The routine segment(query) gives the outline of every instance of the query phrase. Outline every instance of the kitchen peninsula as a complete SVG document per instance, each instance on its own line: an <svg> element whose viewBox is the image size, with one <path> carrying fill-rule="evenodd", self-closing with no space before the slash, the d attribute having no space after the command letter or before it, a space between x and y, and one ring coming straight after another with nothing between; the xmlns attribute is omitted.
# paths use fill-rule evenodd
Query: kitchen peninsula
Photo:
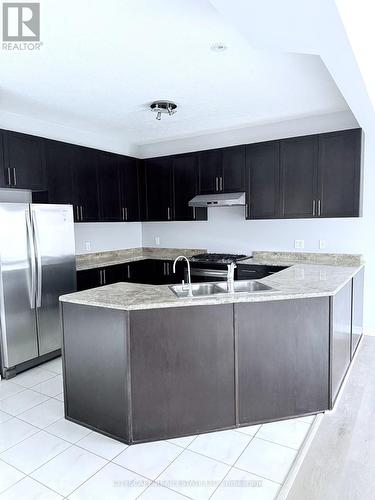
<svg viewBox="0 0 375 500"><path fill-rule="evenodd" d="M359 256L338 256L322 255L315 262L306 255L259 252L238 264L289 266L259 281L272 289L255 293L220 293L199 297L177 297L167 285L149 285L123 282L61 296L65 406L65 418L130 444L237 427L315 413L332 408L362 334L363 283L364 269Z"/></svg>

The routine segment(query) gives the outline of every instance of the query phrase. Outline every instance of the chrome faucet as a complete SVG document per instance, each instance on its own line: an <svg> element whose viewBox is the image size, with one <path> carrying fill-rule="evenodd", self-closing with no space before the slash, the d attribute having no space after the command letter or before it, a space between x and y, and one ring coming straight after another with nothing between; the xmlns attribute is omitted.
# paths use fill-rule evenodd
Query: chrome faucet
<svg viewBox="0 0 375 500"><path fill-rule="evenodd" d="M185 259L187 263L188 279L189 292L189 296L192 296L191 277L190 263L187 257L180 255L174 260L173 267L173 273L176 273L176 265L177 261ZM183 279L182 285L184 285L184 281Z"/></svg>
<svg viewBox="0 0 375 500"><path fill-rule="evenodd" d="M237 267L235 263L233 261L232 263L227 265L228 270L227 277L227 285L228 291L234 291L234 275L236 267Z"/></svg>

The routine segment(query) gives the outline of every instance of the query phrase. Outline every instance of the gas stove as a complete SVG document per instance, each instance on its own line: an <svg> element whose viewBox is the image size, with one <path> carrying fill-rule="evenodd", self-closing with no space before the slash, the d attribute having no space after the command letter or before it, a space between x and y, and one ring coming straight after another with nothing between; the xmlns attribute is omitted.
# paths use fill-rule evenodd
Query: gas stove
<svg viewBox="0 0 375 500"><path fill-rule="evenodd" d="M192 262L208 263L217 264L230 264L234 262L248 258L248 256L241 254L237 254L205 253L195 255L189 259Z"/></svg>

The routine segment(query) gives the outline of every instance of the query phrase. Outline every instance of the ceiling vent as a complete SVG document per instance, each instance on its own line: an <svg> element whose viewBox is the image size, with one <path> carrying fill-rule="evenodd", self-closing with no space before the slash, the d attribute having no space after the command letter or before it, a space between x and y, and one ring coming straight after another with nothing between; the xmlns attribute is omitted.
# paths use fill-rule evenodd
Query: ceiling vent
<svg viewBox="0 0 375 500"><path fill-rule="evenodd" d="M171 101L161 100L159 101L154 101L150 106L151 111L155 112L156 114L156 118L157 120L161 120L162 114L167 114L171 117L177 110L177 104Z"/></svg>

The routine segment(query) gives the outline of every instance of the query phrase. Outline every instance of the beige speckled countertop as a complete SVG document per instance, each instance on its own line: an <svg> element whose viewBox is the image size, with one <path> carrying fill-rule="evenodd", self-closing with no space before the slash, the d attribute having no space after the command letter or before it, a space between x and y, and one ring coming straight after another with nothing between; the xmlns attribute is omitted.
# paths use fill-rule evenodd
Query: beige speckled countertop
<svg viewBox="0 0 375 500"><path fill-rule="evenodd" d="M186 255L188 258L196 254L207 252L207 249L189 249L167 248L154 248L144 247L142 248L133 248L115 251L111 251L78 255L76 257L76 270L78 271L133 262L146 259L174 260L178 255Z"/></svg>
<svg viewBox="0 0 375 500"><path fill-rule="evenodd" d="M202 305L210 305L230 303L265 301L331 296L335 294L363 267L362 265L346 266L298 263L271 276L264 278L260 281L272 287L274 291L254 293L219 294L203 297L195 297L177 298L167 285L160 286L126 283L119 283L62 296L60 300L64 302L123 310L137 310ZM284 265L282 261L277 265Z"/></svg>

